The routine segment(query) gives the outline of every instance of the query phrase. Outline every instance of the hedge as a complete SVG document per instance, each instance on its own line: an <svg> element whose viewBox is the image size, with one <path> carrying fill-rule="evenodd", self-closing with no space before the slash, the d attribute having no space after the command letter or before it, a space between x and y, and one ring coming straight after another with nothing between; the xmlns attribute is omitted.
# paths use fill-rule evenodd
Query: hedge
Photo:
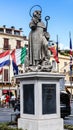
<svg viewBox="0 0 73 130"><path fill-rule="evenodd" d="M0 130L23 130L16 127L16 128L11 127L13 126L11 124L11 126L5 123L0 123Z"/></svg>
<svg viewBox="0 0 73 130"><path fill-rule="evenodd" d="M73 125L64 125L64 128L68 130L73 130Z"/></svg>

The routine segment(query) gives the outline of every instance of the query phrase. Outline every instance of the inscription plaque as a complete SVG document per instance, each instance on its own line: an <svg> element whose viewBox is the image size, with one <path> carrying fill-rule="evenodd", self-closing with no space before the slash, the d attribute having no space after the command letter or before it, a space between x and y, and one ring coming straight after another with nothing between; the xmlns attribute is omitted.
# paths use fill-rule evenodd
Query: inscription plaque
<svg viewBox="0 0 73 130"><path fill-rule="evenodd" d="M42 84L42 114L52 114L56 113L56 84Z"/></svg>
<svg viewBox="0 0 73 130"><path fill-rule="evenodd" d="M27 84L23 85L23 113L28 114L34 114L34 84Z"/></svg>

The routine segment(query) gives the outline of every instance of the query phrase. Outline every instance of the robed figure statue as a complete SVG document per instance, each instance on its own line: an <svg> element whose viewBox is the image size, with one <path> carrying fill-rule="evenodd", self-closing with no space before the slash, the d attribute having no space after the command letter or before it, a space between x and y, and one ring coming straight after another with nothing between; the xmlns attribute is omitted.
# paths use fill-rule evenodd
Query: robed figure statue
<svg viewBox="0 0 73 130"><path fill-rule="evenodd" d="M49 32L48 34L45 24L42 22L41 17L41 10L35 10L33 13L32 19L31 20L29 24L29 26L31 30L29 34L28 50L28 56L29 66L40 66L40 69L43 65L45 68L46 64L49 68L50 71L51 67L49 60L50 62L50 52L48 48L48 42L50 37Z"/></svg>

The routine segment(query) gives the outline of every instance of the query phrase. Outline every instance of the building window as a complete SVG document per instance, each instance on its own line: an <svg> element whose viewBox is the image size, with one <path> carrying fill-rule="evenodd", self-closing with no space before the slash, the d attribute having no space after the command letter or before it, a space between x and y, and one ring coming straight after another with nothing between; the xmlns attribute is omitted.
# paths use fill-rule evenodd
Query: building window
<svg viewBox="0 0 73 130"><path fill-rule="evenodd" d="M16 35L20 35L20 31L18 31L14 30L14 34Z"/></svg>
<svg viewBox="0 0 73 130"><path fill-rule="evenodd" d="M67 64L67 62L64 62L64 66L68 65Z"/></svg>
<svg viewBox="0 0 73 130"><path fill-rule="evenodd" d="M0 33L4 33L4 29L2 28L0 28Z"/></svg>
<svg viewBox="0 0 73 130"><path fill-rule="evenodd" d="M21 41L19 40L18 39L16 45L16 49L22 48L21 47Z"/></svg>
<svg viewBox="0 0 73 130"><path fill-rule="evenodd" d="M66 69L64 69L64 73L66 73Z"/></svg>
<svg viewBox="0 0 73 130"><path fill-rule="evenodd" d="M6 33L11 34L12 34L12 30L10 29L6 29Z"/></svg>
<svg viewBox="0 0 73 130"><path fill-rule="evenodd" d="M8 73L8 69L4 69L4 82L8 82L9 80Z"/></svg>
<svg viewBox="0 0 73 130"><path fill-rule="evenodd" d="M69 81L73 81L73 77L69 77Z"/></svg>
<svg viewBox="0 0 73 130"><path fill-rule="evenodd" d="M4 39L4 45L3 49L6 50L10 49L9 48L9 39L5 38Z"/></svg>

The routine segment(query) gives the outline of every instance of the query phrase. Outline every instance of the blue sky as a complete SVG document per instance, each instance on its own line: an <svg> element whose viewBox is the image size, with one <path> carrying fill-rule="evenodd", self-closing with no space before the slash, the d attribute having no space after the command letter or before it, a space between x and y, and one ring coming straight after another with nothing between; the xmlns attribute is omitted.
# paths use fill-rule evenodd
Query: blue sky
<svg viewBox="0 0 73 130"><path fill-rule="evenodd" d="M29 12L32 6L36 5L40 5L42 8L42 19L44 22L45 24L45 20L44 19L47 14L48 16L49 14L50 18L48 25L48 31L50 34L50 40L52 40L56 41L57 37L58 34L58 39L60 48L63 49L69 49L69 32L71 32L71 38L73 42L73 0L1 0L0 3L0 26L6 25L6 27L16 26L15 27L16 29L23 28L23 34L27 36L28 37L30 31L29 24L30 20L31 22L31 16L30 18Z"/></svg>

